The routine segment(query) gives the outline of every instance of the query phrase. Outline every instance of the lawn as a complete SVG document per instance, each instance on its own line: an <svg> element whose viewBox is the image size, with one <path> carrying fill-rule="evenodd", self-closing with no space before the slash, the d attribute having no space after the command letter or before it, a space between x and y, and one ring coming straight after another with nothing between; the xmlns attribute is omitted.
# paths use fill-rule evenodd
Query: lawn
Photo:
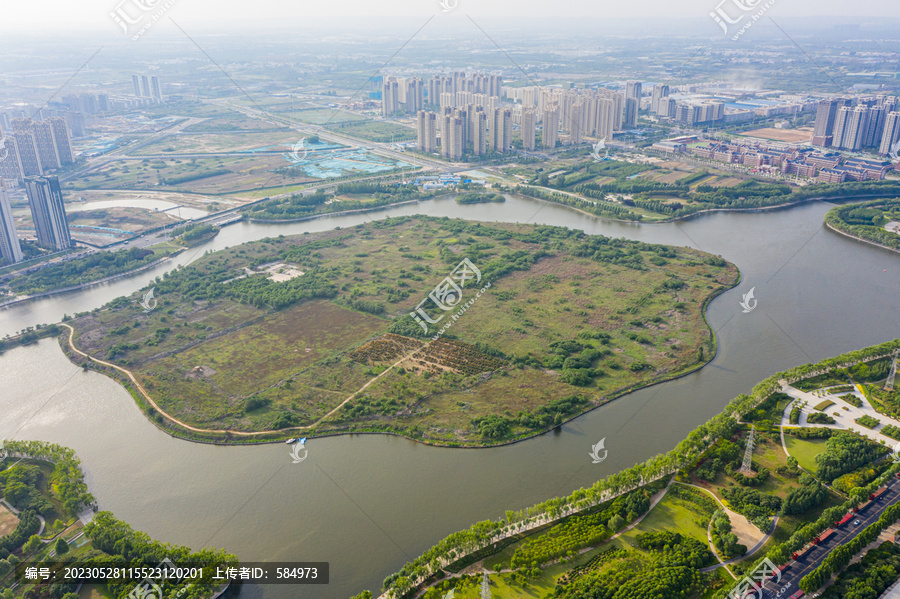
<svg viewBox="0 0 900 599"><path fill-rule="evenodd" d="M814 410L823 411L836 404L834 401L829 400L825 400L814 406Z"/></svg>
<svg viewBox="0 0 900 599"><path fill-rule="evenodd" d="M354 122L347 124L339 124L335 127L332 122L328 127L338 133L369 141L378 142L398 142L409 141L416 138L416 134L415 130L404 126L391 123L375 121L367 122Z"/></svg>
<svg viewBox="0 0 900 599"><path fill-rule="evenodd" d="M824 451L827 439L798 439L785 433L785 441L791 456L796 458L801 467L814 474L818 467L815 461L815 457Z"/></svg>
<svg viewBox="0 0 900 599"><path fill-rule="evenodd" d="M693 503L680 498L667 494L647 515L636 527L623 534L619 538L624 547L631 549L637 534L667 530L697 539L705 544L707 540L707 532L708 518L698 512L698 507ZM637 551L644 551L639 549L633 548Z"/></svg>
<svg viewBox="0 0 900 599"><path fill-rule="evenodd" d="M20 519L3 506L0 504L0 537L4 536L12 532L16 527Z"/></svg>

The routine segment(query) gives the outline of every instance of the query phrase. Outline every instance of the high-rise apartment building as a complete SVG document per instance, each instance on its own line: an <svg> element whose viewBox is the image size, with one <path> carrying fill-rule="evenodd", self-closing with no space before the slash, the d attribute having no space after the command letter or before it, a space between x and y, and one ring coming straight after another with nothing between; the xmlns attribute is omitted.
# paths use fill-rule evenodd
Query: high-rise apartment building
<svg viewBox="0 0 900 599"><path fill-rule="evenodd" d="M839 109L845 105L846 101L842 99L822 100L818 105L812 141L813 145L824 147L830 147L833 141L834 129Z"/></svg>
<svg viewBox="0 0 900 599"><path fill-rule="evenodd" d="M834 128L833 146L839 149L854 151L862 149L864 140L864 134L868 126L869 116L869 108L863 104L854 107L846 106L839 108Z"/></svg>
<svg viewBox="0 0 900 599"><path fill-rule="evenodd" d="M637 81L628 81L626 84L626 98L632 98L638 100L638 104L642 95L642 86L641 82Z"/></svg>
<svg viewBox="0 0 900 599"><path fill-rule="evenodd" d="M639 107L639 99L632 97L626 97L625 102L625 106L623 118L623 126L627 128L632 128L637 127Z"/></svg>
<svg viewBox="0 0 900 599"><path fill-rule="evenodd" d="M23 255L17 233L7 192L4 181L0 177L0 257L8 264L20 263L23 259Z"/></svg>
<svg viewBox="0 0 900 599"><path fill-rule="evenodd" d="M61 250L72 247L72 243L60 186L58 178L54 176L48 177L25 177L25 186L30 208L36 231L38 244L48 249Z"/></svg>
<svg viewBox="0 0 900 599"><path fill-rule="evenodd" d="M886 119L882 137L879 148L879 153L883 155L890 155L894 146L900 142L900 112L889 112Z"/></svg>
<svg viewBox="0 0 900 599"><path fill-rule="evenodd" d="M470 125L472 132L471 138L474 154L479 156L485 154L487 150L487 114L480 107L476 107L475 112L470 114Z"/></svg>
<svg viewBox="0 0 900 599"><path fill-rule="evenodd" d="M140 79L138 75L134 74L132 77L133 89L135 97L142 97Z"/></svg>
<svg viewBox="0 0 900 599"><path fill-rule="evenodd" d="M405 110L409 113L417 113L424 108L424 85L422 80L418 76L404 80L405 93L404 96Z"/></svg>
<svg viewBox="0 0 900 599"><path fill-rule="evenodd" d="M546 107L543 113L542 124L542 143L543 147L551 149L555 148L558 140L559 120L559 108L555 105Z"/></svg>
<svg viewBox="0 0 900 599"><path fill-rule="evenodd" d="M528 151L535 151L536 117L534 108L525 108L522 113L521 130L521 136L524 149Z"/></svg>
<svg viewBox="0 0 900 599"><path fill-rule="evenodd" d="M436 136L437 115L432 112L427 112L421 109L417 114L417 147L419 151L430 153L435 152L437 147Z"/></svg>
<svg viewBox="0 0 900 599"><path fill-rule="evenodd" d="M490 136L490 145L493 150L501 153L505 153L511 149L512 119L512 114L509 109L495 108L490 114L491 116L489 124Z"/></svg>
<svg viewBox="0 0 900 599"><path fill-rule="evenodd" d="M382 116L391 116L399 112L399 84L396 78L392 77L388 77L384 79L382 86Z"/></svg>
<svg viewBox="0 0 900 599"><path fill-rule="evenodd" d="M150 77L150 92L152 97L158 101L161 101L162 99L161 89L158 77L154 75Z"/></svg>
<svg viewBox="0 0 900 599"><path fill-rule="evenodd" d="M666 84L656 84L653 88L651 98L651 105L650 109L652 113L658 114L660 102L665 98L667 99L670 93L670 87ZM665 107L669 107L667 103Z"/></svg>

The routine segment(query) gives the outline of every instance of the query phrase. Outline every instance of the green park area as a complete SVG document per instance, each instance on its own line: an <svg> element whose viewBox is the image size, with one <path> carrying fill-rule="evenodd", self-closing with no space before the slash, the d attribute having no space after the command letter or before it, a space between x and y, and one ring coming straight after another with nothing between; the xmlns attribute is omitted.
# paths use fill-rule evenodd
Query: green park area
<svg viewBox="0 0 900 599"><path fill-rule="evenodd" d="M519 193L567 205L600 216L625 220L656 221L683 217L707 210L752 209L791 204L814 198L841 198L878 195L890 196L900 194L900 184L896 181L875 181L848 183L838 185L816 184L800 188L781 183L759 181L755 179L720 175L713 176L705 169L678 170L678 165L663 166L623 160L585 160L583 155L570 158L507 168L506 173L522 181L514 189Z"/></svg>
<svg viewBox="0 0 900 599"><path fill-rule="evenodd" d="M826 224L846 234L884 246L900 252L900 199L882 199L872 201L838 206L830 210L825 217Z"/></svg>
<svg viewBox="0 0 900 599"><path fill-rule="evenodd" d="M387 122L373 121L345 121L336 123L333 121L328 124L329 129L339 133L363 140L381 143L410 141L416 138L416 131L412 128Z"/></svg>
<svg viewBox="0 0 900 599"><path fill-rule="evenodd" d="M777 423L792 397L780 391L783 378L803 384L812 372L852 361L864 366L900 344L898 340L776 374L731 402L721 413L692 432L674 450L561 497L518 511L507 511L502 519L483 521L452 534L384 581L383 589L400 597L417 587L429 599L439 599L454 589L454 597L477 599L486 587L494 597L512 598L723 599L739 582L717 563L734 558L729 568L738 579L754 571L764 557L778 566L792 562L791 554L810 542L897 474L900 465L883 459L888 449L854 433L821 428L789 429L785 437L790 456L782 449ZM900 509L891 507L844 552L807 574L799 584L808 593L828 584L830 573L838 571L879 532L900 518ZM834 590L859 589L869 584L880 593L894 578L873 575L853 565L836 579ZM863 562L892 566L900 553L892 543L884 543ZM740 472L752 424L755 440L750 473ZM748 531L756 550L749 556L746 542ZM828 598L846 596L827 588ZM720 502L740 517L721 510ZM355 599L371 597L366 590Z"/></svg>
<svg viewBox="0 0 900 599"><path fill-rule="evenodd" d="M304 436L361 431L392 431L423 441L451 445L492 445L542 432L630 390L700 367L716 350L702 311L709 298L736 283L737 269L719 258L698 251L595 236L559 227L485 224L424 217L402 217L324 233L266 239L213 253L152 283L160 306L146 314L139 304L143 291L72 319L77 349L130 370L162 411L197 428L228 431L211 436L246 442L240 433L303 430ZM437 324L426 332L411 314L423 315ZM147 410L161 426L174 426L164 415Z"/></svg>
<svg viewBox="0 0 900 599"><path fill-rule="evenodd" d="M0 462L0 495L6 503L0 505L0 599L32 599L37 598L76 599L84 597L125 597L135 586L135 580L124 579L103 584L81 584L56 580L27 580L22 571L27 562L55 571L64 567L132 566L157 567L165 556L174 564L237 565L237 557L220 550L205 548L195 552L188 548L159 542L135 530L106 511L95 512L95 501L85 483L79 460L72 450L57 445L34 441L6 441ZM211 578L168 581L165 596L193 599L210 598L222 586Z"/></svg>

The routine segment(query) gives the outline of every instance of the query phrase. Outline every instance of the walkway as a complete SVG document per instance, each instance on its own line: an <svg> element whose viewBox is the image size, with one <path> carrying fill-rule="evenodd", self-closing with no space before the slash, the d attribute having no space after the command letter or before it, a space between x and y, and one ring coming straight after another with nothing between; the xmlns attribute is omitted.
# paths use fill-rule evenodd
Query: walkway
<svg viewBox="0 0 900 599"><path fill-rule="evenodd" d="M900 428L900 421L877 412L865 396L860 387L854 383L855 391L848 393L862 401L862 407L858 408L847 403L828 391L836 386L826 387L824 395L817 395L811 392L805 392L788 385L783 386L782 391L795 399L787 405L782 416L782 426L807 427L821 427L842 430L849 430L891 447L898 445L898 441L880 433L876 432L889 424ZM835 404L821 411L835 418L836 424L808 424L808 415L817 412L814 407L827 400L831 401ZM789 421L790 410L797 404L805 400L808 404L801 409L801 414L799 424L791 425ZM881 421L874 430L855 423L856 418L867 415ZM782 438L782 443L787 454L787 448Z"/></svg>
<svg viewBox="0 0 900 599"><path fill-rule="evenodd" d="M204 433L230 434L249 437L262 435L288 433L292 431L306 430L316 426L337 412L345 405L356 397L363 391L397 366L425 347L428 343L419 347L387 368L345 399L336 407L312 424L284 429L249 432L219 429L205 429L192 426L176 418L165 411L155 402L146 390L138 381L131 371L106 361L100 360L78 349L74 344L74 328L64 322L60 324L69 330L68 344L72 351L98 364L112 368L126 375L152 407L167 419L190 431Z"/></svg>
<svg viewBox="0 0 900 599"><path fill-rule="evenodd" d="M724 566L729 573L737 580L737 576L729 569L728 565L744 560L752 556L764 546L776 529L779 517L776 513L773 519L769 531L760 537L755 534L748 534L747 530L760 531L746 519L746 517L727 508L716 495L709 490L699 486L687 483L679 483L708 493L720 506L734 526L736 520L739 525L742 533L735 532L740 541L756 540L755 544L743 555L723 561L719 556L712 544L711 533L711 522L708 528L708 541L715 557L720 561L719 565L702 568L700 572L708 572Z"/></svg>

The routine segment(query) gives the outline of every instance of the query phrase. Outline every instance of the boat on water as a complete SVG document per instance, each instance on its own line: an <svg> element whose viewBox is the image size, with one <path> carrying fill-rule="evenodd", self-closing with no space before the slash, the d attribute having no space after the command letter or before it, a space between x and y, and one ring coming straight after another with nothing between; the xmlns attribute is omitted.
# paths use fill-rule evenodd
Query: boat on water
<svg viewBox="0 0 900 599"><path fill-rule="evenodd" d="M292 438L285 441L286 444L291 444L297 441L297 439Z"/></svg>
<svg viewBox="0 0 900 599"><path fill-rule="evenodd" d="M296 441L301 445L305 445L305 443L307 439L305 438L301 438Z"/></svg>

